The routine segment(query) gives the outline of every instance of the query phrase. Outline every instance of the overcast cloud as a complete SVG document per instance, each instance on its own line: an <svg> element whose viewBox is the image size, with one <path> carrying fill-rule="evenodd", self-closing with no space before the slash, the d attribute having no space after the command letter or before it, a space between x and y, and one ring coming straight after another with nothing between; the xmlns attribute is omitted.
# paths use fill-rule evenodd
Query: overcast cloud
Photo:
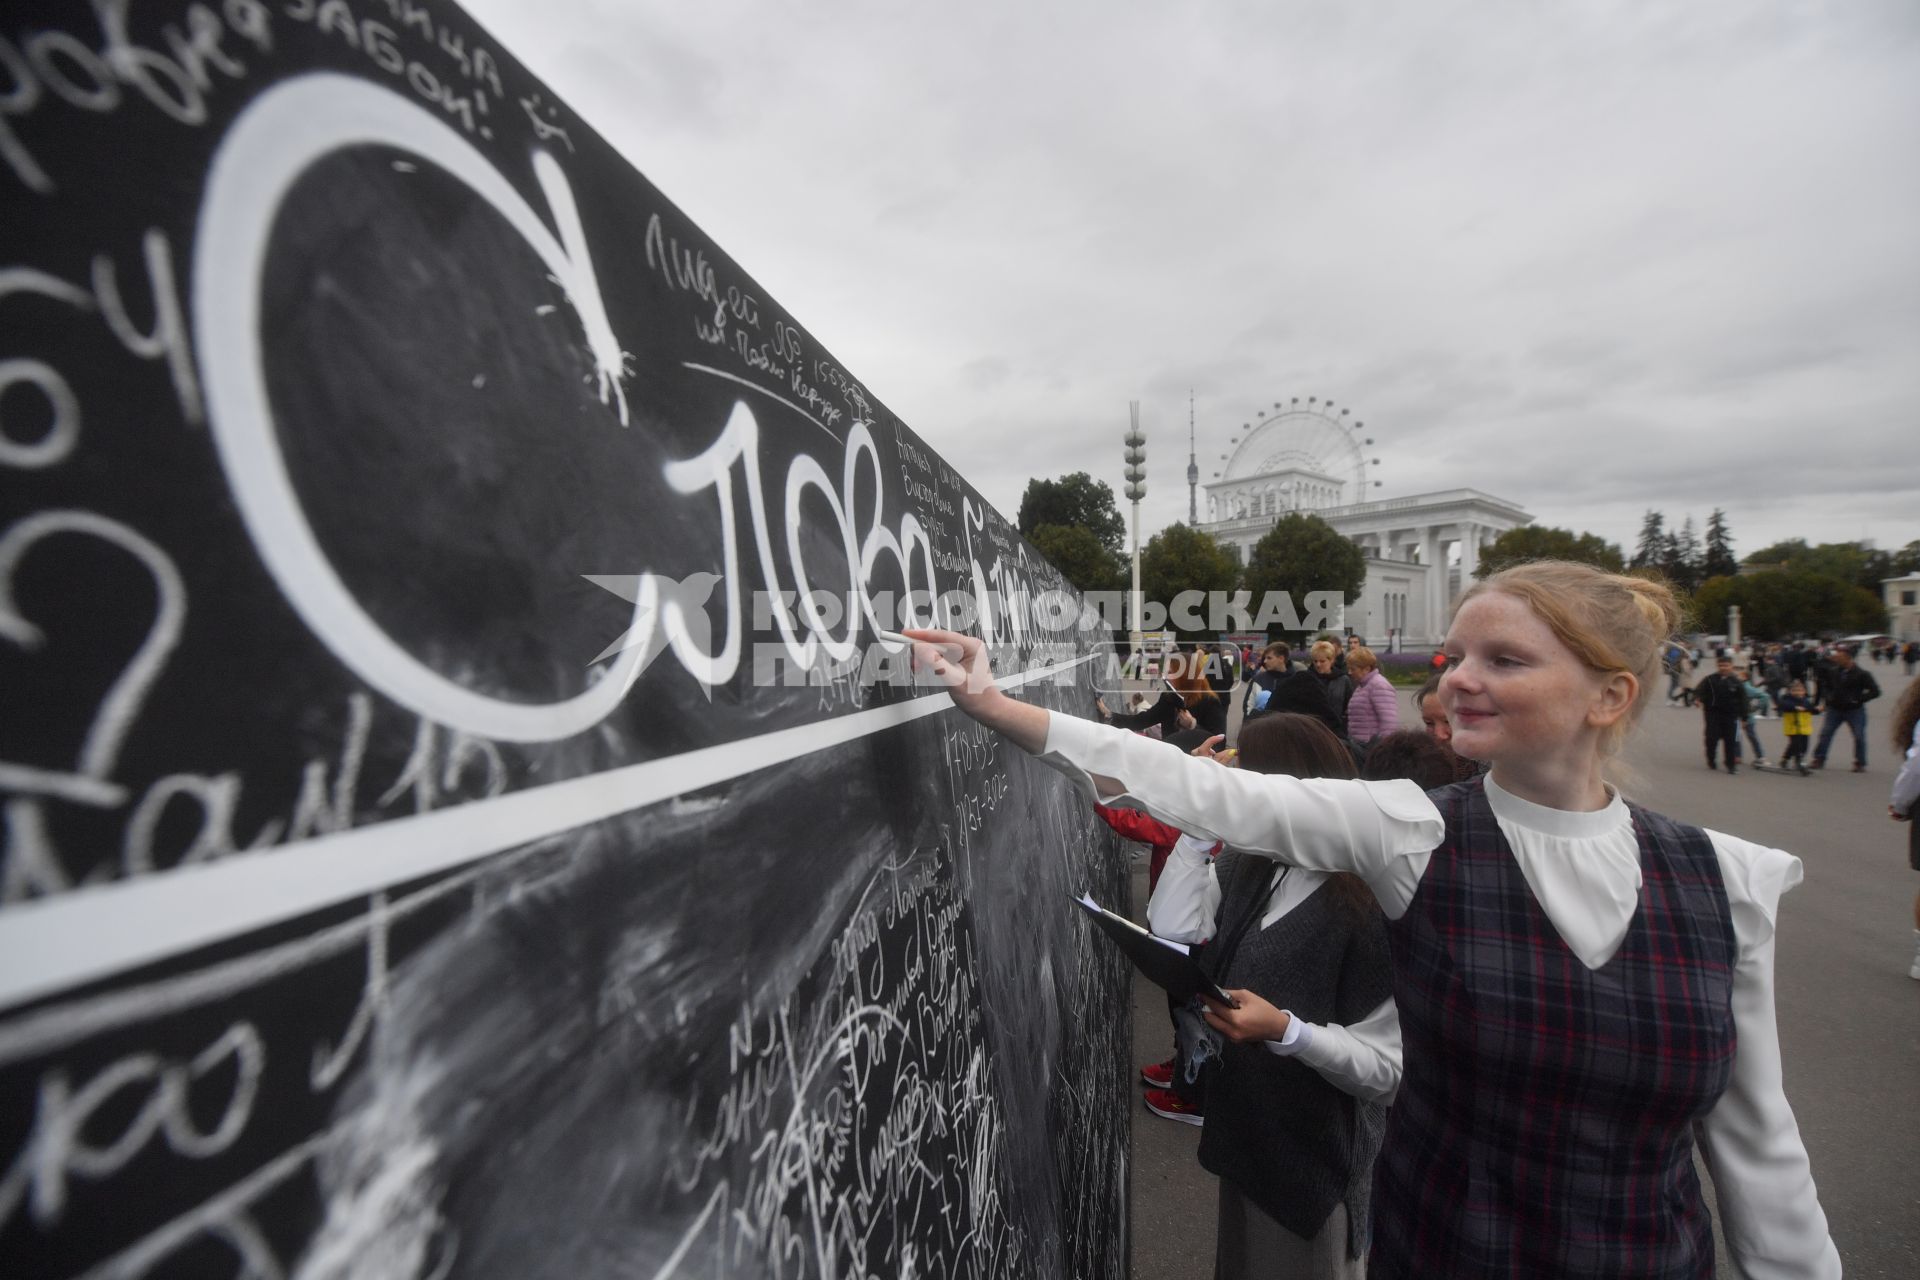
<svg viewBox="0 0 1920 1280"><path fill-rule="evenodd" d="M1297 2L905 5L472 0L469 9L748 270L859 378L1011 517L1028 478L1087 468L1119 490L1127 401L1139 398L1150 439L1145 531L1186 517L1187 388L1195 394L1203 482L1254 410L1309 393L1350 407L1377 440L1379 498L1468 485L1520 503L1541 522L1594 531L1629 548L1647 506L1703 520L1724 506L1742 554L1783 536L1902 545L1920 534L1920 5L1907 0L1783 3Z"/></svg>

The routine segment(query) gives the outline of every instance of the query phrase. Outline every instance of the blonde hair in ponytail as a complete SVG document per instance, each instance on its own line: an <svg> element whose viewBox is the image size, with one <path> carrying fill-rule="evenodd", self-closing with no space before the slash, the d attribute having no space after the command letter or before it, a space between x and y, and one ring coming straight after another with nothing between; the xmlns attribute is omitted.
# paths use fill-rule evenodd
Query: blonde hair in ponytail
<svg viewBox="0 0 1920 1280"><path fill-rule="evenodd" d="M1578 659L1600 673L1624 672L1635 676L1639 688L1632 707L1610 727L1600 743L1603 756L1615 756L1641 718L1660 673L1663 650L1679 626L1683 614L1671 590L1663 582L1608 572L1580 562L1541 560L1512 566L1471 585L1455 603L1455 612L1476 595L1499 591L1522 600Z"/></svg>

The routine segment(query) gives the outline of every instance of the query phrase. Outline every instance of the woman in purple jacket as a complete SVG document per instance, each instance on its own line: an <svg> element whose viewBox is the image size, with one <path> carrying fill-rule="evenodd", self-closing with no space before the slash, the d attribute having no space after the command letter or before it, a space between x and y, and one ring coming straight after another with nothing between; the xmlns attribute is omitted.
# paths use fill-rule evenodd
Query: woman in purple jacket
<svg viewBox="0 0 1920 1280"><path fill-rule="evenodd" d="M1362 744L1399 729L1399 713L1393 687L1380 670L1378 659L1370 649L1362 645L1351 648L1347 655L1348 672L1355 682L1347 709L1348 735L1353 742Z"/></svg>

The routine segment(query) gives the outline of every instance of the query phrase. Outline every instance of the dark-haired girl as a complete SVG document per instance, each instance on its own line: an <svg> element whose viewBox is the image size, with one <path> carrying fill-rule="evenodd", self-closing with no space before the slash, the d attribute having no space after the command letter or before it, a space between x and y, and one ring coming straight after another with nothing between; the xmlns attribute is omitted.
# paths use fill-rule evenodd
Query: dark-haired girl
<svg viewBox="0 0 1920 1280"><path fill-rule="evenodd" d="M1194 1028L1207 1044L1182 1046L1186 1062L1205 1057L1206 1120L1198 1153L1201 1164L1220 1178L1215 1275L1223 1280L1264 1274L1327 1280L1363 1275L1373 1160L1384 1128L1384 1109L1401 1077L1399 1031L1391 997L1386 925L1365 884L1353 875L1293 867L1229 848L1209 858L1212 842L1186 836L1177 843L1148 908L1149 927L1165 938L1204 945L1202 966L1240 1002L1238 1010L1221 1009L1211 1034ZM1235 763L1245 771L1305 778L1353 778L1355 766L1347 749L1319 719L1284 711L1243 725ZM1151 1090L1146 1104L1162 1116L1185 1118L1181 1099L1169 1090Z"/></svg>

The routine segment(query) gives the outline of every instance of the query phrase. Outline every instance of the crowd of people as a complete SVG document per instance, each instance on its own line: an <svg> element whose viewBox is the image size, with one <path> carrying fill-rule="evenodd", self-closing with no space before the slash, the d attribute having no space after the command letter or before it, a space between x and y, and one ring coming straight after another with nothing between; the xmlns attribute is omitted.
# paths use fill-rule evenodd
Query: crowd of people
<svg viewBox="0 0 1920 1280"><path fill-rule="evenodd" d="M1095 706L1104 723L1191 746L1201 736L1226 733L1230 698L1240 696L1245 721L1283 712L1308 715L1322 722L1360 759L1372 742L1400 728L1400 712L1394 688L1380 668L1380 660L1359 635L1352 635L1342 645L1324 637L1313 642L1296 658L1286 643L1271 643L1258 652L1226 645L1199 645L1176 651L1167 657L1163 686L1152 699L1140 693L1131 694L1126 708L1115 711L1102 697Z"/></svg>
<svg viewBox="0 0 1920 1280"><path fill-rule="evenodd" d="M1712 1228L1693 1161L1696 1139L1713 1182L1729 1248L1742 1275L1838 1276L1840 1267L1782 1082L1773 1004L1773 928L1782 895L1803 878L1794 855L1673 820L1625 800L1610 769L1657 687L1679 610L1663 585L1550 561L1495 573L1464 592L1447 633L1444 669L1409 699L1419 727L1401 727L1398 701L1364 643L1315 643L1298 663L1284 645L1257 654L1238 689L1177 687L1103 725L1045 711L999 692L979 641L948 632L914 631L915 660L948 684L957 707L1063 772L1119 829L1149 821L1157 841L1149 927L1189 946L1225 996L1173 1008L1175 1054L1142 1070L1153 1111L1202 1126L1201 1163L1220 1176L1216 1275L1714 1276ZM1751 686L1731 660L1688 690L1709 716L1774 716L1803 732L1816 706L1830 716L1815 761L1847 717L1848 656L1829 655L1831 670L1769 690L1764 662ZM1890 817L1909 819L1920 792L1920 749L1897 783ZM1245 717L1232 748L1213 726L1236 695ZM1919 748L1911 688L1895 725ZM1740 742L1717 725L1710 744L1734 764ZM1920 899L1915 900L1916 977L1920 977Z"/></svg>
<svg viewBox="0 0 1920 1280"><path fill-rule="evenodd" d="M1699 651L1676 641L1668 645L1663 660L1668 680L1668 706L1700 708L1704 720L1706 758L1709 769L1720 768L1722 756L1727 774L1737 774L1742 757L1740 737L1743 732L1757 767L1767 767L1768 756L1753 722L1780 718L1784 742L1775 767L1804 775L1825 767L1831 744L1842 726L1851 731L1854 773L1868 769L1868 704L1882 695L1873 674L1858 663L1856 647L1845 643L1754 644L1744 649L1722 648L1713 659L1714 670L1696 684L1688 683L1704 656ZM1905 647L1869 646L1877 661L1890 662L1903 653L1920 662L1920 641L1909 641ZM1807 753L1815 716L1822 716L1817 744Z"/></svg>

